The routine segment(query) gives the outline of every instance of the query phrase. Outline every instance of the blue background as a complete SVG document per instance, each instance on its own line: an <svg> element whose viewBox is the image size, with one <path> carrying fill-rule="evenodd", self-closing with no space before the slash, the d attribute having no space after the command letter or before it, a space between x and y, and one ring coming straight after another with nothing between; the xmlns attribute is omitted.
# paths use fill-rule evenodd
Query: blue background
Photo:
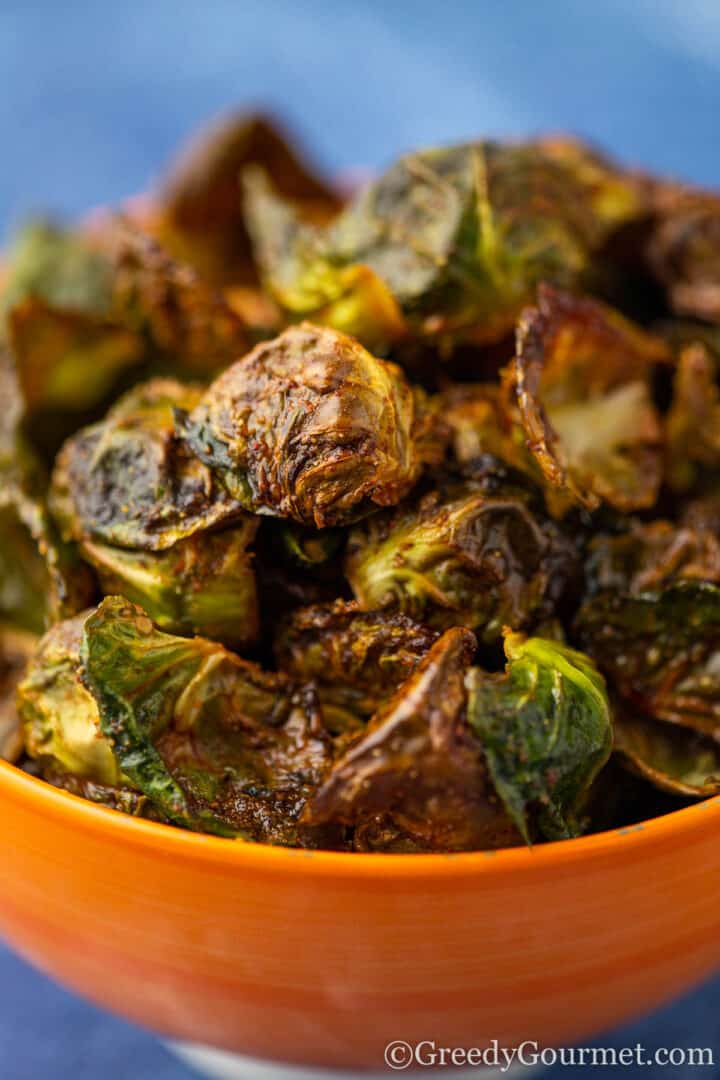
<svg viewBox="0 0 720 1080"><path fill-rule="evenodd" d="M41 210L71 215L142 189L156 177L178 141L206 118L231 106L261 104L283 114L329 171L379 165L407 147L485 133L521 134L563 128L591 136L624 159L705 183L720 181L720 4L713 0L608 0L591 4L570 0L466 2L287 2L272 0L122 3L0 0L0 146L0 229L3 235L31 212ZM177 1063L150 1037L89 1007L46 981L0 947L0 1077L4 1080L97 1080L179 1080L192 1074ZM720 1075L720 980L674 1006L602 1041L606 1045L713 1046L718 1067L702 1075ZM683 1070L643 1068L643 1077L683 1075ZM567 1077L570 1070L558 1069L546 1075Z"/></svg>

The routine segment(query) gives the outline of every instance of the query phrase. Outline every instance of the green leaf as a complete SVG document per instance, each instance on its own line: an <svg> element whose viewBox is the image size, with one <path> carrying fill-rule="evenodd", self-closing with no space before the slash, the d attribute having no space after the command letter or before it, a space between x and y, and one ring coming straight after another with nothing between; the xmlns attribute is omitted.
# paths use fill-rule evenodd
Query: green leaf
<svg viewBox="0 0 720 1080"><path fill-rule="evenodd" d="M215 643L199 638L188 640L159 632L142 609L119 597L107 598L86 622L81 653L84 681L99 705L101 730L111 742L124 773L170 820L187 828L278 843L297 842L297 819L308 794L315 788L327 763L328 747L311 691L296 687L282 676L266 673Z"/></svg>
<svg viewBox="0 0 720 1080"><path fill-rule="evenodd" d="M535 825L546 839L556 839L576 835L581 830L576 814L595 776L607 760L612 746L612 722L604 681L588 657L557 642L509 633L505 635L506 669L504 676L489 675L477 668L468 674L469 721L482 744L495 787L513 821L526 839L530 840Z"/></svg>

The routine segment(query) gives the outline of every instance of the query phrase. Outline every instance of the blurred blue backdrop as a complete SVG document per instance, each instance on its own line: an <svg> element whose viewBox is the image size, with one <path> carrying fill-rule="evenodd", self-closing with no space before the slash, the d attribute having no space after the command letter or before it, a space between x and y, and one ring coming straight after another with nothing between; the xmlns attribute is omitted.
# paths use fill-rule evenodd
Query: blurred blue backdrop
<svg viewBox="0 0 720 1080"><path fill-rule="evenodd" d="M239 105L268 106L291 123L328 171L381 164L405 148L486 133L520 135L546 129L568 129L593 138L624 159L703 183L720 183L720 4L715 0L610 0L588 4L570 0L482 2L478 0L329 2L281 0L145 0L113 5L97 0L0 0L0 137L5 164L0 171L0 229L4 235L18 221L38 210L70 215L141 190L155 178L180 139L214 113ZM4 1080L97 1080L176 1080L191 1076L149 1037L84 1005L0 949L0 1077ZM602 1041L612 1045L713 1046L720 1065L720 983L716 982L664 1012ZM644 1068L646 1080L669 1070ZM568 1070L552 1070L547 1076L568 1076Z"/></svg>
<svg viewBox="0 0 720 1080"><path fill-rule="evenodd" d="M0 172L0 219L5 225L37 209L74 213L139 190L155 176L181 137L209 116L238 103L269 105L290 120L329 169L380 164L404 148L481 133L524 133L558 127L591 136L626 159L707 183L720 177L720 141L717 137L720 42L720 5L714 0L619 0L588 4L570 0L484 2L470 0L367 0L354 3L281 0L227 0L106 3L3 0L0 4L0 61L4 89L0 97L0 130L6 165Z"/></svg>

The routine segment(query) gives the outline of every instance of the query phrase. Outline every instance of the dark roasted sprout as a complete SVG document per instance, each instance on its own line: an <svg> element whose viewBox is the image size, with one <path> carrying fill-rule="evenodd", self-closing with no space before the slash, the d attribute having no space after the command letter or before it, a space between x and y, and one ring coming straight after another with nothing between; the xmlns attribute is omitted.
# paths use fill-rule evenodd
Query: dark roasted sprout
<svg viewBox="0 0 720 1080"><path fill-rule="evenodd" d="M496 491L471 481L455 484L446 484L386 514L373 516L350 531L345 570L357 600L364 609L394 609L440 630L457 624L472 628L484 643L499 642L504 625L523 629L553 615L579 568L574 543L540 510L533 506L530 496L521 488L500 485Z"/></svg>
<svg viewBox="0 0 720 1080"><path fill-rule="evenodd" d="M568 285L579 284L612 231L645 211L639 187L611 166L578 147L576 154L563 154L541 143L511 144L487 141L419 152L402 157L323 228L306 221L265 174L254 168L246 178L249 227L268 289L292 318L307 318L354 334L370 346L410 337L434 341L445 350L461 341L482 342L496 340L512 329L517 316L542 279Z"/></svg>
<svg viewBox="0 0 720 1080"><path fill-rule="evenodd" d="M720 196L624 170L578 140L555 136L524 143L482 141L408 154L344 203L263 116L231 115L196 140L170 168L155 195L72 227L28 225L8 252L0 286L0 756L64 791L112 810L229 839L344 852L451 853L541 843L626 825L720 792Z"/></svg>
<svg viewBox="0 0 720 1080"><path fill-rule="evenodd" d="M434 409L421 389L411 387L400 367L374 357L356 341L333 330L303 324L260 346L227 369L208 389L192 410L177 410L176 425L191 453L204 462L236 501L254 513L283 517L318 528L346 524L380 506L395 505L412 487L426 463L436 463L443 455L443 437Z"/></svg>

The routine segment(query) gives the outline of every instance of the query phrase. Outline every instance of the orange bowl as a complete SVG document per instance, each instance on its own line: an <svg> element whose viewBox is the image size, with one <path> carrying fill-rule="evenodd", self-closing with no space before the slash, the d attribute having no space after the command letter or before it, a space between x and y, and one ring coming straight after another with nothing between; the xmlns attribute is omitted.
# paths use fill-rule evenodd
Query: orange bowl
<svg viewBox="0 0 720 1080"><path fill-rule="evenodd" d="M449 1047L483 1046L493 1039L508 1048L528 1039L565 1046L653 1008L720 967L720 796L638 826L535 848L455 855L364 855L296 851L207 837L127 817L61 792L0 762L1 840L0 930L11 945L40 968L93 1001L169 1037L288 1063L347 1068L381 1068L386 1043L430 1039Z"/></svg>

